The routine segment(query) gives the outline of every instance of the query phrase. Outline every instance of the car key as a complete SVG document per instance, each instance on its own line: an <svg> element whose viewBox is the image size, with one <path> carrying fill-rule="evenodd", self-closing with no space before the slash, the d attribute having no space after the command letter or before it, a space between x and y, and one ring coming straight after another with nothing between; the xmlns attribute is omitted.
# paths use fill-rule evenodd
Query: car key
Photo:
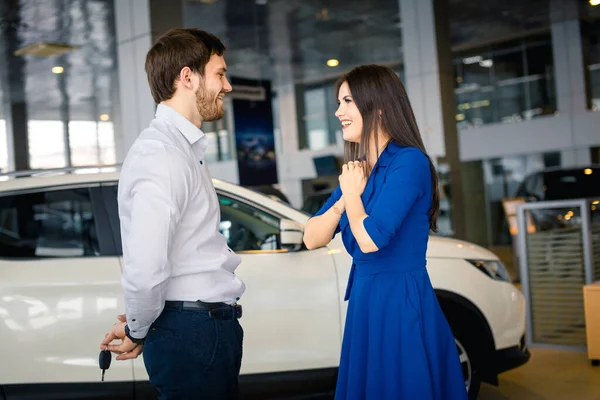
<svg viewBox="0 0 600 400"><path fill-rule="evenodd" d="M105 372L108 368L109 369L111 362L111 352L107 350L102 350L99 355L99 366L102 371L102 376L101 380L104 381L104 378Z"/></svg>

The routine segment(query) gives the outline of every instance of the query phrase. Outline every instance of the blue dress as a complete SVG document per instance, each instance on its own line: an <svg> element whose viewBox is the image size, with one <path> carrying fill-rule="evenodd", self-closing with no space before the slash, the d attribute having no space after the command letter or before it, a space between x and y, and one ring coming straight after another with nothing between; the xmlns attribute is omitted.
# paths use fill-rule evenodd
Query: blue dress
<svg viewBox="0 0 600 400"><path fill-rule="evenodd" d="M342 215L336 234L341 231L344 244L353 259L345 300L349 300L335 400L437 400L444 399L459 400L468 399L458 354L451 330L438 302L426 269L426 253L429 230L429 212L432 194L429 160L420 150L390 143L381 155L368 180L362 199L368 216L364 221L364 227L380 251L366 254L361 251L352 234L346 213ZM342 195L339 186L316 216L325 213Z"/></svg>

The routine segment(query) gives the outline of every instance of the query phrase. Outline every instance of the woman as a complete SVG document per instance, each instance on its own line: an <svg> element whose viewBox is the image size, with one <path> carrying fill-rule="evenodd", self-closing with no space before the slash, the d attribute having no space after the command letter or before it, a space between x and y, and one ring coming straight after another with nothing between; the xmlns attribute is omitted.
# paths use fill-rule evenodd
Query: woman
<svg viewBox="0 0 600 400"><path fill-rule="evenodd" d="M386 67L372 65L357 67L341 78L336 86L339 105L336 115L342 123L346 157L338 187L323 207L306 225L304 241L309 249L325 246L341 230L344 245L354 259L345 298L349 300L335 400L364 399L382 400L403 399L466 399L467 395L458 355L452 333L438 302L426 270L426 253L429 230L436 231L439 202L436 171L425 151L409 101L401 81L393 71Z"/></svg>

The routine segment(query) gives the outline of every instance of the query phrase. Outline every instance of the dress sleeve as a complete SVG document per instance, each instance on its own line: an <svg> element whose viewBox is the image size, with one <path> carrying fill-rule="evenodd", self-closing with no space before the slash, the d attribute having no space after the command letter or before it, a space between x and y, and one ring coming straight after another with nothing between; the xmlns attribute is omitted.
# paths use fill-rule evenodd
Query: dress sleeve
<svg viewBox="0 0 600 400"><path fill-rule="evenodd" d="M428 192L427 187L431 183L429 161L421 151L415 148L408 148L399 153L392 162L387 172L386 181L369 215L363 221L365 229L379 250L387 246L394 235L399 229L415 203L418 199Z"/></svg>
<svg viewBox="0 0 600 400"><path fill-rule="evenodd" d="M320 215L324 214L326 212L341 198L342 194L340 186L338 184L338 186L318 212L313 216L313 218ZM337 226L333 236L336 237L334 236L341 231L340 226L338 222L338 226Z"/></svg>

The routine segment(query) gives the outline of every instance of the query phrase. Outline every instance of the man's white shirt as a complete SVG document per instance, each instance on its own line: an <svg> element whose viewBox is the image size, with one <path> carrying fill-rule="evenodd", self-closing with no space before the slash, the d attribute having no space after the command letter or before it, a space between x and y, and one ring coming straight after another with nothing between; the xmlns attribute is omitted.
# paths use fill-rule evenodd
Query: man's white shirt
<svg viewBox="0 0 600 400"><path fill-rule="evenodd" d="M149 127L142 132L130 149L122 166L118 190L118 200L122 239L124 265L122 279L128 325L132 336L136 338L145 337L151 325L160 314L167 300L235 303L245 291L245 284L234 274L241 260L228 246L225 237L219 232L220 214L219 201L204 159L208 140L203 132L169 106L160 104Z"/></svg>

